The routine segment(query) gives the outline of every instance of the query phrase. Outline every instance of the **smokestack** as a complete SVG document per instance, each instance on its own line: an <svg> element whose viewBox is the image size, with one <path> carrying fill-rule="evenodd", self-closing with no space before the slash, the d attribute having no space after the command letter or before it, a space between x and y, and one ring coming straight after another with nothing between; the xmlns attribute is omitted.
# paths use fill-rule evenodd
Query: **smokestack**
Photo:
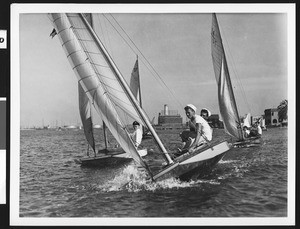
<svg viewBox="0 0 300 229"><path fill-rule="evenodd" d="M164 115L168 115L168 107L166 103L164 106Z"/></svg>

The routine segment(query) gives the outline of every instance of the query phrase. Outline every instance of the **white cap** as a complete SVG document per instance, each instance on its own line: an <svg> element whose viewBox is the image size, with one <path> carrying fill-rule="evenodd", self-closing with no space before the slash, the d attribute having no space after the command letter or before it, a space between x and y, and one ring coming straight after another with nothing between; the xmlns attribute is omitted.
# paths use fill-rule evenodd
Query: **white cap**
<svg viewBox="0 0 300 229"><path fill-rule="evenodd" d="M204 108L200 111L204 110L207 111L208 115L208 117L211 116L211 113L208 109Z"/></svg>
<svg viewBox="0 0 300 229"><path fill-rule="evenodd" d="M192 109L193 109L196 113L197 109L193 104L187 104L185 108L186 109L188 107Z"/></svg>

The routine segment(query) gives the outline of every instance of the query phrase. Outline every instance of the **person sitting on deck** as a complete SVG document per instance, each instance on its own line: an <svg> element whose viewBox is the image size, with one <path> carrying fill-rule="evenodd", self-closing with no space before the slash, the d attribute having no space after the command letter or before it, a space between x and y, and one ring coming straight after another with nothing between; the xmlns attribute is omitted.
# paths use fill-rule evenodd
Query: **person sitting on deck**
<svg viewBox="0 0 300 229"><path fill-rule="evenodd" d="M137 150L138 148L142 141L143 134L142 129L140 125L136 120L135 122L134 120L133 125L134 132L130 134L132 141L133 139L134 146L135 146ZM140 149L138 150L137 151L141 157L146 156L147 154L147 149Z"/></svg>
<svg viewBox="0 0 300 229"><path fill-rule="evenodd" d="M134 120L133 125L134 132L130 134L131 137L136 148L139 148L137 147L141 144L142 138L142 130L141 130L139 122L135 121Z"/></svg>
<svg viewBox="0 0 300 229"><path fill-rule="evenodd" d="M187 118L190 119L188 124L189 124L190 131L183 131L180 135L184 144L181 150L179 150L181 154L181 152L193 152L195 148L203 144L212 140L212 130L207 121L199 115L196 114L197 109L193 104L189 104L184 108L186 113Z"/></svg>
<svg viewBox="0 0 300 229"><path fill-rule="evenodd" d="M247 126L243 126L243 130L244 138L248 138L250 134L250 128Z"/></svg>
<svg viewBox="0 0 300 229"><path fill-rule="evenodd" d="M259 124L258 123L254 123L250 130L249 137L261 137L262 134L262 130Z"/></svg>
<svg viewBox="0 0 300 229"><path fill-rule="evenodd" d="M208 109L204 108L200 111L200 116L202 117L207 121L209 116L211 116L211 113Z"/></svg>
<svg viewBox="0 0 300 229"><path fill-rule="evenodd" d="M257 126L258 136L261 136L262 134L262 129L260 125L258 123Z"/></svg>

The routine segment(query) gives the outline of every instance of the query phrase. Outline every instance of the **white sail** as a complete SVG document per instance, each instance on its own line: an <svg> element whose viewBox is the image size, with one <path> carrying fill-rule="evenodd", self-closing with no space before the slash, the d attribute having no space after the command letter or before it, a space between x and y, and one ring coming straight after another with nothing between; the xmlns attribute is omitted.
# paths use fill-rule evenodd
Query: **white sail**
<svg viewBox="0 0 300 229"><path fill-rule="evenodd" d="M93 131L92 115L91 109L91 105L88 98L86 94L82 88L82 87L79 82L78 85L78 89L79 103L79 107L80 115L84 131L85 136L88 143L92 148L95 153L95 143ZM87 20L90 24L92 27L92 15L90 14L86 14L86 18Z"/></svg>
<svg viewBox="0 0 300 229"><path fill-rule="evenodd" d="M79 82L78 84L78 88L79 102L79 107L80 115L84 131L85 136L89 144L92 148L95 153L95 144L93 132L93 126L91 114L91 108L89 100L81 86Z"/></svg>
<svg viewBox="0 0 300 229"><path fill-rule="evenodd" d="M216 79L218 87L218 93L219 107L220 111L224 124L225 131L229 134L241 140L243 139L243 136L237 108L235 100L231 82L224 49L218 24L217 19L215 14L213 14L212 17L211 42L211 46L213 65Z"/></svg>
<svg viewBox="0 0 300 229"><path fill-rule="evenodd" d="M112 68L112 63L108 61L108 55L103 47L95 40L96 36L91 29L87 22L81 14L50 14L51 19L56 30L59 38L74 72L76 73L78 80L96 110L114 137L118 142L126 153L130 154L133 159L143 166L148 168L138 153L130 137L123 120L121 118L122 112L143 124L143 122L132 103L138 103L127 96L124 90L124 82L120 83L120 78L116 77L116 72Z"/></svg>
<svg viewBox="0 0 300 229"><path fill-rule="evenodd" d="M250 128L251 126L251 114L250 113L246 114L246 115L243 120L243 126L246 126Z"/></svg>
<svg viewBox="0 0 300 229"><path fill-rule="evenodd" d="M139 103L142 108L142 97L141 93L140 78L139 74L138 59L137 59L134 66L131 74L130 83L130 88L132 92L135 97L139 102ZM144 134L146 132L144 124L143 126L142 124L141 129L142 133Z"/></svg>
<svg viewBox="0 0 300 229"><path fill-rule="evenodd" d="M138 101L139 101L140 105L141 106L142 106L141 101L142 103L141 99L140 82L139 72L138 65L138 59L137 59L134 66L131 74L130 83L130 88L133 94Z"/></svg>

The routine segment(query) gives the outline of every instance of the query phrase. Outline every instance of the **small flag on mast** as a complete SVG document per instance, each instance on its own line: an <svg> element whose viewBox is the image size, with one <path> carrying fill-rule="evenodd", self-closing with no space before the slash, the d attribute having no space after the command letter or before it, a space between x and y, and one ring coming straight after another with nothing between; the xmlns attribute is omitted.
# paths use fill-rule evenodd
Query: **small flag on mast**
<svg viewBox="0 0 300 229"><path fill-rule="evenodd" d="M50 34L51 38L53 38L57 33L55 29L54 28Z"/></svg>

